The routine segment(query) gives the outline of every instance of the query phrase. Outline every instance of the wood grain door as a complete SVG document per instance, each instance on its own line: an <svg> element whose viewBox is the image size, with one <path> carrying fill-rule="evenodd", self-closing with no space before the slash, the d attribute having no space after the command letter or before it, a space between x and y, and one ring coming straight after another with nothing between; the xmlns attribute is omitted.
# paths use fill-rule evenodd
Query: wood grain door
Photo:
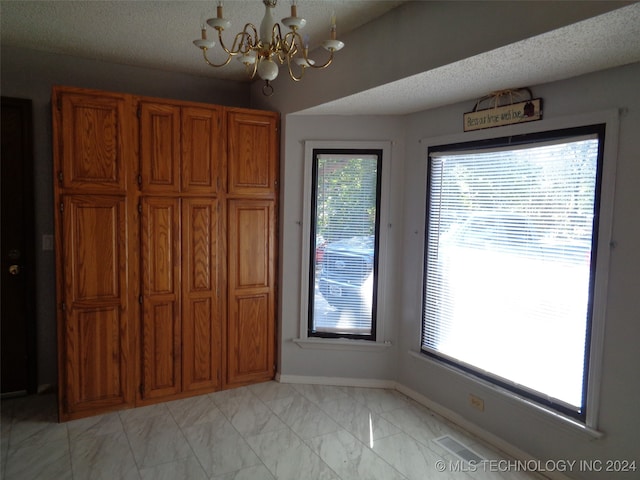
<svg viewBox="0 0 640 480"><path fill-rule="evenodd" d="M220 319L221 312L219 282L218 225L218 200L211 198L190 198L182 200L182 266L183 270L182 283L182 299L183 391L216 390L221 386L220 371L222 357L221 342L222 328Z"/></svg>
<svg viewBox="0 0 640 480"><path fill-rule="evenodd" d="M130 103L127 96L112 94L101 95L76 91L72 92L62 92L54 91L54 104L61 114L54 122L54 138L62 138L58 143L61 158L60 169L56 174L62 188L71 189L81 189L97 193L126 193L127 165L134 158L132 139Z"/></svg>
<svg viewBox="0 0 640 480"><path fill-rule="evenodd" d="M143 193L177 193L180 189L180 157L181 151L180 147L181 111L180 107L169 104L143 102L139 103L140 127L139 131L140 139L140 173L139 182Z"/></svg>
<svg viewBox="0 0 640 480"><path fill-rule="evenodd" d="M142 295L142 383L140 387L140 393L143 400L165 397L177 394L181 391L181 327L180 302L180 199L165 197L143 197L141 205L141 223Z"/></svg>
<svg viewBox="0 0 640 480"><path fill-rule="evenodd" d="M217 194L220 164L220 158L224 142L221 133L221 119L220 108L182 107L182 161L181 168L183 193L206 195L213 195Z"/></svg>
<svg viewBox="0 0 640 480"><path fill-rule="evenodd" d="M243 384L273 378L274 372L275 319L275 210L273 201L249 200L229 200L228 221L228 284L227 365L227 385Z"/></svg>
<svg viewBox="0 0 640 480"><path fill-rule="evenodd" d="M64 247L62 252L64 269L63 318L61 340L63 348L64 374L62 379L64 392L62 396L65 412L71 415L104 411L111 408L131 406L134 400L133 395L130 331L128 319L126 251L128 238L126 218L125 199L119 196L74 195L62 197L61 203Z"/></svg>
<svg viewBox="0 0 640 480"><path fill-rule="evenodd" d="M269 198L273 199L277 186L278 165L277 132L277 113L249 111L239 109L227 109L228 156L228 193L232 196L242 196L256 198Z"/></svg>

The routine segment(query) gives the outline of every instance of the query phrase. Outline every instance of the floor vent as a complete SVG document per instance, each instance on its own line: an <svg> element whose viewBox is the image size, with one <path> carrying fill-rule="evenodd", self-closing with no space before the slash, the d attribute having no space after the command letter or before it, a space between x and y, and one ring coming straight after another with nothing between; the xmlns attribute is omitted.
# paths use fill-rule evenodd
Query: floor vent
<svg viewBox="0 0 640 480"><path fill-rule="evenodd" d="M486 460L468 447L452 437L447 435L434 439L436 443L459 458L467 462L473 462L474 464L478 464Z"/></svg>

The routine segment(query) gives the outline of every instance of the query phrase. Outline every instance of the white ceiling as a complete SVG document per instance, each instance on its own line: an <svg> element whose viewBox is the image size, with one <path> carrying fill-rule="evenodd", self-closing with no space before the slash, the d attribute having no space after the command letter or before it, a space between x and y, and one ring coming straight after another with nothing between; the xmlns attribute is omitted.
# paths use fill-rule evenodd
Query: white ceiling
<svg viewBox="0 0 640 480"><path fill-rule="evenodd" d="M201 51L192 44L193 39L200 38L200 29L205 20L216 15L217 0L199 1L184 0L170 1L113 1L109 0L93 1L0 1L1 44L106 61L238 81L250 81L240 62L232 62L224 68L211 68L204 63ZM340 0L298 0L298 15L308 21L301 33L309 35L311 50L329 37L330 16L335 13L337 21L338 37L380 16L404 2L397 0L386 1ZM232 43L234 35L250 22L259 28L265 9L261 0L223 0L224 17L232 21L228 37L224 35L225 42ZM290 15L290 0L280 0L275 7L275 18L279 20ZM207 26L209 39L217 38L216 31ZM211 60L219 62L227 56L221 54L212 56ZM213 50L219 53L219 44Z"/></svg>
<svg viewBox="0 0 640 480"><path fill-rule="evenodd" d="M490 91L522 85L534 85L640 61L640 2L599 16L385 85L305 110L308 114L403 114L479 97ZM199 36L200 23L215 15L216 1L143 1L13 1L1 0L0 5L1 44L119 63L239 81L248 81L243 67L236 62L226 68L216 69L204 65L201 52L190 42ZM336 12L339 37L380 16L404 2L399 0L298 0L298 15L307 19L305 31L309 35L312 49L327 37L330 15ZM225 17L232 21L231 32L236 32L250 21L258 25L265 9L260 0L224 0ZM289 0L281 0L276 8L276 19L289 16ZM502 72L498 78L493 74L497 71ZM474 71L473 77L463 73ZM209 28L210 39L214 31Z"/></svg>

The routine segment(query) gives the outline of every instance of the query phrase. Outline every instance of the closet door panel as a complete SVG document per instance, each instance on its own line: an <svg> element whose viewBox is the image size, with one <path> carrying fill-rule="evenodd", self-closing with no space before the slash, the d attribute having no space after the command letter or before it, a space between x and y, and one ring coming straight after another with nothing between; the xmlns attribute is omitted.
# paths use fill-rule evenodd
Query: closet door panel
<svg viewBox="0 0 640 480"><path fill-rule="evenodd" d="M227 113L228 153L228 191L230 195L235 196L258 197L275 199L274 194L277 182L277 115L267 112L249 112L238 109L230 109Z"/></svg>
<svg viewBox="0 0 640 480"><path fill-rule="evenodd" d="M132 400L129 326L127 322L127 286L126 253L127 233L125 207L125 198L116 196L105 196L74 195L61 197L64 244L62 264L67 265L63 272L64 283L63 304L63 328L64 386L63 403L67 414L85 414L111 407L131 405Z"/></svg>
<svg viewBox="0 0 640 480"><path fill-rule="evenodd" d="M182 191L186 193L213 195L217 194L221 149L223 144L220 125L220 109L216 108L182 107Z"/></svg>
<svg viewBox="0 0 640 480"><path fill-rule="evenodd" d="M273 339L270 338L269 315L271 299L268 292L258 293L235 294L229 309L230 313L229 342L232 356L229 360L229 377L227 381L231 384L270 379L272 375L272 366L270 343Z"/></svg>
<svg viewBox="0 0 640 480"><path fill-rule="evenodd" d="M57 143L61 156L61 169L58 173L58 180L63 188L78 189L86 189L96 193L124 193L126 189L126 172L128 159L132 158L130 124L125 97L116 95L105 96L76 92L63 92L54 99L60 111L60 116L54 116L54 132L63 140Z"/></svg>
<svg viewBox="0 0 640 480"><path fill-rule="evenodd" d="M162 197L144 197L142 200L141 239L143 297L142 302L142 376L141 395L143 399L149 399L173 395L181 391L181 328L180 305L180 207L178 199Z"/></svg>
<svg viewBox="0 0 640 480"><path fill-rule="evenodd" d="M227 339L227 384L241 384L273 378L274 371L275 269L275 217L274 202L254 200L229 200L229 283Z"/></svg>
<svg viewBox="0 0 640 480"><path fill-rule="evenodd" d="M141 102L139 106L140 116L140 170L141 190L146 193L174 193L180 190L180 134L181 122L180 107L164 104Z"/></svg>
<svg viewBox="0 0 640 480"><path fill-rule="evenodd" d="M183 198L182 211L183 234L182 252L183 279L182 283L183 323L182 337L183 341L183 387L185 391L205 389L211 390L220 388L221 340L221 331L218 274L218 203L216 199L208 198Z"/></svg>

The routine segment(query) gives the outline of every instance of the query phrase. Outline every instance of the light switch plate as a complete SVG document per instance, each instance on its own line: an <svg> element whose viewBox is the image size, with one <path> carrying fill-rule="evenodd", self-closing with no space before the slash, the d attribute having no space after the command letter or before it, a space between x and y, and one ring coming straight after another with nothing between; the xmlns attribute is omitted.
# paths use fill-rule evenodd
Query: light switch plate
<svg viewBox="0 0 640 480"><path fill-rule="evenodd" d="M54 249L54 239L52 234L43 234L42 237L42 250L45 251L53 251Z"/></svg>

